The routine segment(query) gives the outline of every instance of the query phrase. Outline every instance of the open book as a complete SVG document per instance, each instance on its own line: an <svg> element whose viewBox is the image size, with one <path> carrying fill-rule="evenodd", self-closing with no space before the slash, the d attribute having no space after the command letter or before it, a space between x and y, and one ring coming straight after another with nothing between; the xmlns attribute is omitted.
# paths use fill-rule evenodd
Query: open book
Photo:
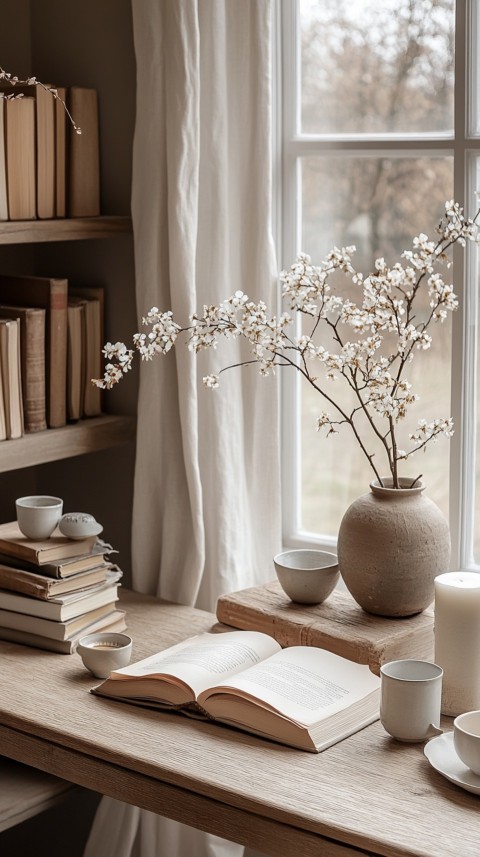
<svg viewBox="0 0 480 857"><path fill-rule="evenodd" d="M234 631L219 634L207 633L199 635L113 673L104 682L93 689L92 693L152 707L174 708L194 716L204 716L278 742L313 752L319 752L368 725L379 717L379 695L380 679L369 670L368 666L356 664L327 651L313 647L301 646L282 649L274 639L260 632Z"/></svg>

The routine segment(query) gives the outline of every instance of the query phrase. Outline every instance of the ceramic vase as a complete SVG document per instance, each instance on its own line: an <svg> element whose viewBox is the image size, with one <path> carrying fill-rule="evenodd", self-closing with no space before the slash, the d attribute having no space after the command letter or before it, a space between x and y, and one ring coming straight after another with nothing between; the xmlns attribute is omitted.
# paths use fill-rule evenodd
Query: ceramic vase
<svg viewBox="0 0 480 857"><path fill-rule="evenodd" d="M355 600L365 611L376 615L392 617L406 617L420 612L434 601L434 578L449 569L451 548L449 526L443 514L433 501L424 495L424 483L418 482L411 488L413 479L403 477L399 480L401 488L393 489L391 477L383 479L384 488L375 479L370 485L370 492L361 496L347 509L340 526L337 550L340 570L346 586Z"/></svg>

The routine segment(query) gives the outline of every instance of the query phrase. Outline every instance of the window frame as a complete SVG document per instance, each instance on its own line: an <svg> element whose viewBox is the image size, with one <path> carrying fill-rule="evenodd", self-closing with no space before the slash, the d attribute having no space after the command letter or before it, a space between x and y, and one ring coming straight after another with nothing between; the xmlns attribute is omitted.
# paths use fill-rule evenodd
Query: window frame
<svg viewBox="0 0 480 857"><path fill-rule="evenodd" d="M363 157L386 154L403 158L443 154L453 157L454 197L465 209L466 215L473 216L475 209L475 177L480 175L480 93L475 86L475 69L480 67L478 43L480 39L480 0L456 1L455 8L455 101L453 134L442 133L366 135L340 134L317 135L300 133L300 37L298 0L281 0L275 7L274 40L274 162L280 179L274 183L279 195L274 201L275 229L279 267L287 269L300 249L301 216L300 171L301 158L305 156L346 156ZM479 270L478 249L469 247L466 251L454 247L453 283L461 305L452 318L451 412L456 430L450 442L449 515L452 544L452 568L480 568L475 564L473 552L475 500L477 338L478 334L478 296L475 284ZM305 531L300 527L300 381L299 373L283 371L281 380L282 402L281 413L282 513L284 545L294 547L310 546L331 549L336 545L336 538Z"/></svg>

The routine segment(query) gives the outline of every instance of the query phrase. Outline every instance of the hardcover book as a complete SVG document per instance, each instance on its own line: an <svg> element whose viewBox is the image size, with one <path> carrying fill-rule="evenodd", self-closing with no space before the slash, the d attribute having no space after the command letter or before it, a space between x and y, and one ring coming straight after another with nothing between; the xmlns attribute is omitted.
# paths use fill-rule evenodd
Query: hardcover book
<svg viewBox="0 0 480 857"><path fill-rule="evenodd" d="M8 556L28 561L39 566L59 560L77 556L91 552L96 542L96 535L80 540L70 539L64 536L57 527L48 539L35 541L24 536L18 526L18 522L0 523L0 552Z"/></svg>
<svg viewBox="0 0 480 857"><path fill-rule="evenodd" d="M8 211L10 220L30 220L36 218L36 176L35 153L35 99L31 97L26 97L5 100L5 135Z"/></svg>
<svg viewBox="0 0 480 857"><path fill-rule="evenodd" d="M83 362L83 399L82 406L84 416L89 417L100 415L102 411L102 391L92 383L92 378L99 378L102 374L102 350L104 343L104 289L100 287L74 287L69 290L69 296L71 300L81 301L84 308L85 330L85 344Z"/></svg>
<svg viewBox="0 0 480 857"><path fill-rule="evenodd" d="M67 145L67 118L64 106L67 91L65 87L57 87L57 91L58 97L55 101L55 208L55 217L62 218L66 216L66 167Z"/></svg>
<svg viewBox="0 0 480 857"><path fill-rule="evenodd" d="M95 89L80 87L70 87L68 95L70 112L74 119L76 125L80 127L82 131L80 135L76 133L73 127L69 126L69 157L68 212L70 217L98 216L100 212L100 171L98 97Z"/></svg>
<svg viewBox="0 0 480 857"><path fill-rule="evenodd" d="M113 603L118 600L118 580L116 575L112 573L112 577L100 585L89 590L54 596L47 600L43 600L12 592L0 590L0 610L12 611L23 615L34 616L59 622L66 622L105 605Z"/></svg>
<svg viewBox="0 0 480 857"><path fill-rule="evenodd" d="M102 683L93 689L94 694L151 707L173 709L198 717L205 717L299 749L319 752L378 719L380 679L365 666L354 663L324 650L302 646L283 649L269 636L257 632L234 631L220 634L209 633L201 634L113 673Z"/></svg>
<svg viewBox="0 0 480 857"><path fill-rule="evenodd" d="M0 627L0 639L12 642L63 654L71 654L75 651L78 642L84 635L100 631L121 632L127 629L125 611L115 610L110 613L94 621L88 626L62 640L50 638L15 628Z"/></svg>
<svg viewBox="0 0 480 857"><path fill-rule="evenodd" d="M56 640L66 640L89 627L93 623L114 612L116 601L112 600L111 602L96 608L80 616L64 621L59 621L42 618L8 610L0 609L0 628L6 628L15 629Z"/></svg>
<svg viewBox="0 0 480 857"><path fill-rule="evenodd" d="M10 319L0 318L0 361L3 389L7 439L13 439L22 437L24 432L20 345L20 319Z"/></svg>
<svg viewBox="0 0 480 857"><path fill-rule="evenodd" d="M0 305L0 317L19 318L20 322L20 345L22 388L25 431L29 433L47 429L46 414L45 342L45 328L46 310L41 308Z"/></svg>
<svg viewBox="0 0 480 857"><path fill-rule="evenodd" d="M29 139L22 141L33 148L34 162L34 181L36 201L36 211L32 216L44 219L55 217L55 100L52 94L40 85L16 84L14 87L5 82L0 88L5 94L16 94L16 98L7 100L7 105L28 101L33 105L33 120L32 127L29 131ZM11 214L9 219L17 219ZM14 113L19 108L13 108ZM8 107L9 113L12 108Z"/></svg>
<svg viewBox="0 0 480 857"><path fill-rule="evenodd" d="M69 296L68 301L68 324L67 347L67 416L69 420L76 421L84 415L85 361L85 309L84 302L80 299Z"/></svg>
<svg viewBox="0 0 480 857"><path fill-rule="evenodd" d="M216 614L218 621L237 629L257 631L270 635L283 646L300 645L315 646L326 649L360 664L368 664L371 670L378 675L382 664L388 661L406 658L416 658L430 660L433 656L433 612L430 608L415 616L399 619L371 615L362 610L349 593L336 590L322 603L317 605L295 604L285 595L277 580L261 585L221 596L217 602Z"/></svg>
<svg viewBox="0 0 480 857"><path fill-rule="evenodd" d="M106 582L107 578L107 571L113 567L110 563L102 563L93 568L66 578L53 578L36 571L31 571L19 568L0 562L0 589L43 600L47 600L69 592L87 591L96 585ZM43 573L44 565L41 569Z"/></svg>
<svg viewBox="0 0 480 857"><path fill-rule="evenodd" d="M71 576L75 576L84 571L97 567L104 559L104 555L114 552L111 547L97 538L96 543L84 553L79 553L82 549L82 543L76 542L77 547L74 555L54 559L50 559L42 564L40 569L36 559L29 559L25 556L19 557L0 549L0 562L14 569L21 569L36 573L40 573L53 579L65 579Z"/></svg>
<svg viewBox="0 0 480 857"><path fill-rule="evenodd" d="M47 421L50 428L60 427L66 425L66 387L67 365L67 306L68 284L67 279L31 276L11 275L0 275L0 303L15 306L43 308L46 312L46 369L47 403Z"/></svg>

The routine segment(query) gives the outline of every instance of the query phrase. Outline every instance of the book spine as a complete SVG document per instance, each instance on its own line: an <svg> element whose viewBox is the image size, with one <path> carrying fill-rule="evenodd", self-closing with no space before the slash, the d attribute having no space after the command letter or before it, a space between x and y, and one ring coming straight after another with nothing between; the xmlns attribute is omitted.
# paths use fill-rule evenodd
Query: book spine
<svg viewBox="0 0 480 857"><path fill-rule="evenodd" d="M36 176L35 153L35 99L30 97L6 99L5 105L6 131L5 130L6 144L7 188L9 216L11 220L36 219Z"/></svg>
<svg viewBox="0 0 480 857"><path fill-rule="evenodd" d="M58 97L55 101L55 211L56 217L62 218L66 216L66 115L64 104L66 99L67 91L65 87L57 87L57 93Z"/></svg>
<svg viewBox="0 0 480 857"><path fill-rule="evenodd" d="M55 214L55 105L53 95L41 86L35 86L36 112L36 143L37 213L39 219L53 218Z"/></svg>
<svg viewBox="0 0 480 857"><path fill-rule="evenodd" d="M67 306L68 282L64 279L52 279L50 287L50 300L47 345L48 353L47 360L48 364L47 371L48 427L53 428L66 426L66 394L67 372Z"/></svg>
<svg viewBox="0 0 480 857"><path fill-rule="evenodd" d="M68 211L70 217L98 216L100 212L99 120L98 119L98 98L96 90L82 87L72 87L69 91L69 110L75 121L76 125L81 127L82 135L77 134L73 128L69 126L69 198Z"/></svg>
<svg viewBox="0 0 480 857"><path fill-rule="evenodd" d="M24 335L21 342L22 356L22 371L24 406L25 431L31 433L47 429L46 414L45 365L45 310L38 309L27 312L25 318Z"/></svg>

